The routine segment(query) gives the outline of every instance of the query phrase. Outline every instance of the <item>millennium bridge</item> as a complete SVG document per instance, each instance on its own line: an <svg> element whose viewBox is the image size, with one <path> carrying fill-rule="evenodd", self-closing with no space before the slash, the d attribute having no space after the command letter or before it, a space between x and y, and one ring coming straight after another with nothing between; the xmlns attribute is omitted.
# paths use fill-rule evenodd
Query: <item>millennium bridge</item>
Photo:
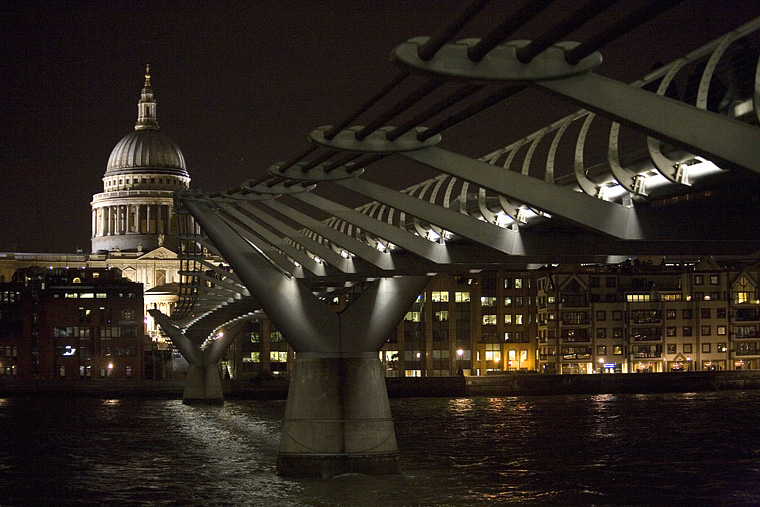
<svg viewBox="0 0 760 507"><path fill-rule="evenodd" d="M433 275L505 266L534 266L562 262L609 262L635 255L745 255L760 250L758 174L760 170L760 18L750 21L668 63L658 62L637 81L623 82L604 76L603 48L673 8L675 0L631 4L594 0L576 3L574 12L556 12L548 0L522 1L479 38L457 39L457 34L477 17L487 1L475 1L434 36L387 42L397 71L348 117L308 131L309 145L286 161L272 162L267 176L244 181L238 187L219 192L186 191L175 193L176 209L185 215L182 252L183 278L179 304L170 317L152 309L151 314L189 362L185 403L223 401L218 363L234 336L237 323L267 315L296 353L277 464L278 474L301 477L326 477L349 472L377 474L398 472L398 450L378 351ZM543 93L543 108L567 101L580 109L477 159L438 146L446 130L468 120L470 136L478 136L477 114L521 98L529 88ZM411 165L430 177L400 190L387 183L403 177ZM340 313L323 302L347 291L359 296ZM529 39L513 39L514 33L535 19L550 19ZM586 27L582 41L568 40L579 26ZM217 339L221 327L232 329Z"/></svg>

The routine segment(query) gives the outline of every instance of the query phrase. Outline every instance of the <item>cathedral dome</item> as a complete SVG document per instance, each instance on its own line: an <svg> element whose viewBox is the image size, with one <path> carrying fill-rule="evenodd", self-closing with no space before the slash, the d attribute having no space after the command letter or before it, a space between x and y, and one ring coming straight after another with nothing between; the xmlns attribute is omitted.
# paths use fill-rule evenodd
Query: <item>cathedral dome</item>
<svg viewBox="0 0 760 507"><path fill-rule="evenodd" d="M168 173L186 177L189 177L182 152L173 140L167 135L155 128L145 128L134 131L122 138L112 151L109 158L106 172L107 176L125 173Z"/></svg>
<svg viewBox="0 0 760 507"><path fill-rule="evenodd" d="M182 152L170 137L160 131L156 116L156 104L150 82L149 69L146 69L145 82L138 105L138 117L135 127L135 131L123 137L113 149L109 158L105 176L117 176L122 174L157 173L171 174L177 176L189 178Z"/></svg>

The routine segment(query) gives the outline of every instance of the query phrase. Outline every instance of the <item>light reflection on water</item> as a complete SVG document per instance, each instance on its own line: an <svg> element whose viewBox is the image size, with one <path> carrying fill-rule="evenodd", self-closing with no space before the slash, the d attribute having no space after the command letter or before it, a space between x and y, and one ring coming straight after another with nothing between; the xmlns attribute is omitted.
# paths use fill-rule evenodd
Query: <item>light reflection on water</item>
<svg viewBox="0 0 760 507"><path fill-rule="evenodd" d="M64 398L0 398L0 474L3 505L36 504L100 505L106 503L138 505L396 506L452 506L515 502L541 505L614 504L641 505L673 503L752 505L760 502L760 441L757 437L760 392L725 392L717 393L437 399L391 400L404 474L385 477L349 475L327 480L294 480L277 477L275 467L284 401L227 401L223 407L183 406L179 400Z"/></svg>

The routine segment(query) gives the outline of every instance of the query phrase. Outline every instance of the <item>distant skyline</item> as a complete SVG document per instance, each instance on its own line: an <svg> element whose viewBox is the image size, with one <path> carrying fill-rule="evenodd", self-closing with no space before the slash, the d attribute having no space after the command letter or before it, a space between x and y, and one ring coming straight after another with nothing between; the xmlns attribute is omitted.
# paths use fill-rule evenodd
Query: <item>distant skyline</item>
<svg viewBox="0 0 760 507"><path fill-rule="evenodd" d="M134 126L145 65L150 63L159 126L181 147L194 188L216 192L264 174L271 164L290 158L307 146L307 133L319 126L340 122L398 72L388 58L392 48L410 37L438 34L471 0L361 1L285 1L190 3L86 2L0 2L0 32L2 80L0 154L0 252L90 252L90 204L93 194L102 191L102 179L111 150ZM745 0L726 4L705 0L686 0L669 13L602 49L605 60L598 72L627 82L647 73L656 59L664 63L760 15L760 2ZM542 95L530 90L517 101L506 102L444 134L442 146L476 157L507 144L572 110L574 106L543 106L533 100ZM507 0L495 2L456 38L482 37L516 6ZM532 38L541 32L538 20L512 38ZM559 0L556 8L569 10L578 4L571 0Z"/></svg>

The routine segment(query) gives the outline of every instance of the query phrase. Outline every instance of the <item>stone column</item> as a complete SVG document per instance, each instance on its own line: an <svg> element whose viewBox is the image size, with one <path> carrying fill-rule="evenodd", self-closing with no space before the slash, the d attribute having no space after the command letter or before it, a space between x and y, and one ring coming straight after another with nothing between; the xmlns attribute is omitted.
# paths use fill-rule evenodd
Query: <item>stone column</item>
<svg viewBox="0 0 760 507"><path fill-rule="evenodd" d="M119 235L123 234L123 205L116 205L116 229L115 234Z"/></svg>

